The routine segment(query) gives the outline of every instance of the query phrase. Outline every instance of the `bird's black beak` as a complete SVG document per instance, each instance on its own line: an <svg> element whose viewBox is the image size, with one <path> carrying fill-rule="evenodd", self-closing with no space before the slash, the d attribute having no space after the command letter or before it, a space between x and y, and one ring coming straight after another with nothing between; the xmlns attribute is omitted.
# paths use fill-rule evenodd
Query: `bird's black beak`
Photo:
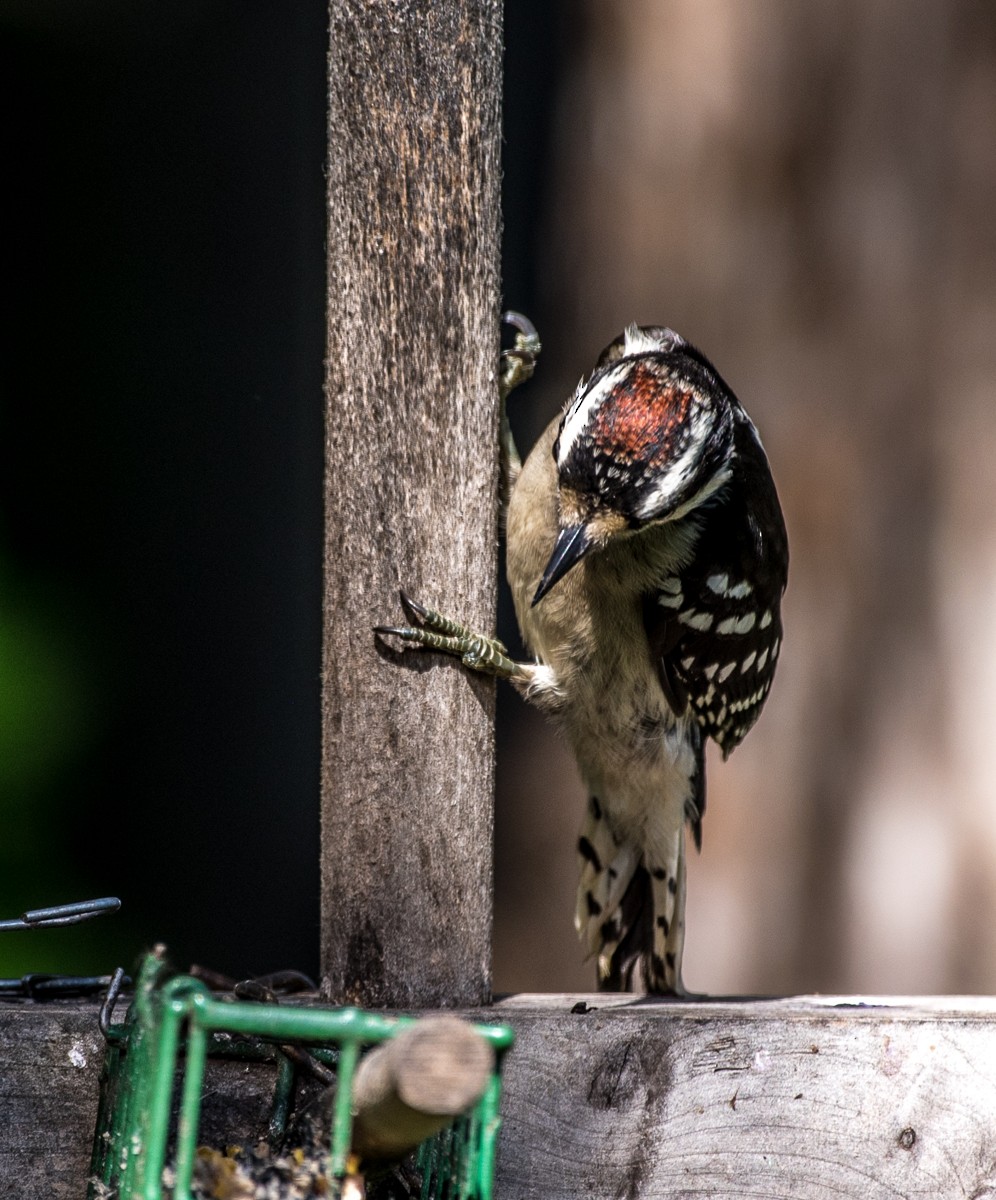
<svg viewBox="0 0 996 1200"><path fill-rule="evenodd" d="M532 601L532 606L538 603L550 590L594 545L585 525L575 525L562 529L559 533L551 556Z"/></svg>

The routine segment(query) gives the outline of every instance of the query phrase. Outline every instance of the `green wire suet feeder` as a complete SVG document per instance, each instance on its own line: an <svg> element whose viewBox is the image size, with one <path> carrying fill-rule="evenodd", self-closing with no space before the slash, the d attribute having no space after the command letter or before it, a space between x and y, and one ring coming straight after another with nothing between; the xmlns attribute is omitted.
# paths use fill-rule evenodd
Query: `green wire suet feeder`
<svg viewBox="0 0 996 1200"><path fill-rule="evenodd" d="M205 1068L208 1057L276 1062L278 1070L270 1121L269 1138L280 1137L285 1130L294 1087L296 1066L280 1045L294 1044L334 1070L335 1082L327 1176L331 1200L339 1197L350 1172L354 1073L363 1052L414 1025L414 1018L393 1018L352 1008L295 1007L214 997L205 984L192 976L173 975L159 950L144 957L137 974L133 999L123 1025L102 1024L108 1042L87 1200L168 1200L191 1200ZM491 1200L499 1114L501 1056L512 1045L513 1031L505 1026L477 1025L473 1027L494 1048L496 1065L476 1106L416 1150L415 1161L424 1200ZM164 1169L172 1166L169 1188L164 1186ZM178 1093L179 1101L175 1125L172 1117ZM175 1146L170 1165L167 1158L171 1144Z"/></svg>

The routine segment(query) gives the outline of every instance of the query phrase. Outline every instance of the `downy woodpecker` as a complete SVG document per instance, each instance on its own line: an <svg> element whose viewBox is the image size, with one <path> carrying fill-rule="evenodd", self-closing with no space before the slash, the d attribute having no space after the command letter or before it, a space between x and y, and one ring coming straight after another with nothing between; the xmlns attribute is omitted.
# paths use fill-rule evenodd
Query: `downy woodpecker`
<svg viewBox="0 0 996 1200"><path fill-rule="evenodd" d="M597 957L600 987L682 994L686 821L699 848L705 803L704 746L711 736L726 758L754 724L767 697L782 644L780 605L789 566L786 532L764 449L746 411L706 357L669 328L630 326L603 351L592 373L538 441L521 470L503 411L507 393L531 374L540 347L536 332L525 317L506 315L518 331L515 347L503 354L502 391L507 507L507 571L519 625L534 662L513 663L503 645L401 595L410 626L378 628L425 648L454 653L469 667L504 677L554 719L572 747L589 797L578 847L581 867L575 921L584 948Z"/></svg>

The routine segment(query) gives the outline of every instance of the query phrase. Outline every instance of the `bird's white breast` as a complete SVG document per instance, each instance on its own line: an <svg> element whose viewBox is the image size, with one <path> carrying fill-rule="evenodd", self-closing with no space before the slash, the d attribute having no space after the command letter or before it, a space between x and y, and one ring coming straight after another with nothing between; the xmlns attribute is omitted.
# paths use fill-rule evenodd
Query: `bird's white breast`
<svg viewBox="0 0 996 1200"><path fill-rule="evenodd" d="M642 623L642 596L677 567L690 551L679 532L662 527L621 542L591 554L575 567L534 608L530 603L554 545L558 527L556 469L551 450L559 421L554 421L537 443L523 467L510 500L508 515L508 574L521 632L539 666L525 693L551 714L568 738L588 788L599 797L622 835L644 830L647 810L673 809L678 825L696 766L686 716L675 716L664 697Z"/></svg>

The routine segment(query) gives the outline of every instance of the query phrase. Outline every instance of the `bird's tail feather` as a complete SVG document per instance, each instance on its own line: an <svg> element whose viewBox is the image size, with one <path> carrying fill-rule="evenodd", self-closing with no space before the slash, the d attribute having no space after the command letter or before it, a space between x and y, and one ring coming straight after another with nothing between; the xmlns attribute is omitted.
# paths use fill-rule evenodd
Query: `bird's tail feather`
<svg viewBox="0 0 996 1200"><path fill-rule="evenodd" d="M579 843L581 873L578 888L575 924L587 955L597 954L599 988L606 990L644 990L654 993L683 994L681 963L684 937L685 873L685 835L680 825L666 852L652 859L633 844L616 839L597 799L592 796Z"/></svg>

